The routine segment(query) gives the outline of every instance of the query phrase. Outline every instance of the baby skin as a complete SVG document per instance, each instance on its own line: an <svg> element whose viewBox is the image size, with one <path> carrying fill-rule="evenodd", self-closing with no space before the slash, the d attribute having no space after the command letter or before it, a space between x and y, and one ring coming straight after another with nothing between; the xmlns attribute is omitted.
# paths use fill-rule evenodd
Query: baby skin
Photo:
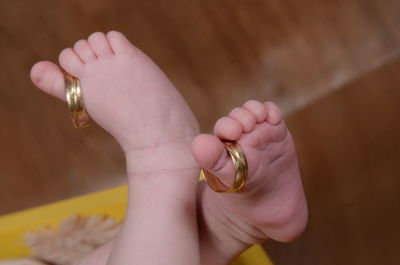
<svg viewBox="0 0 400 265"><path fill-rule="evenodd" d="M290 241L302 233L307 221L307 208L300 177L294 145L290 134L282 120L279 109L271 102L247 101L242 107L234 109L228 116L217 121L214 131L215 135L200 135L197 123L190 109L172 84L152 61L128 41L121 33L113 31L106 34L94 33L86 40L80 40L71 48L66 49L60 54L59 63L64 70L80 79L87 110L93 120L114 136L125 152L128 172L129 199L125 221L120 236L85 259L81 264L107 264L124 264L128 261L135 264L227 264L241 252L250 246L270 238L282 241ZM219 194L210 190L204 182L197 184L199 165L217 176L228 186L234 175L233 165L220 140L236 141L244 152L248 160L249 178L242 191L231 194ZM48 93L64 100L64 81L61 68L49 62L39 62L32 68L31 77L36 86ZM157 249L158 255L152 255L152 249Z"/></svg>
<svg viewBox="0 0 400 265"><path fill-rule="evenodd" d="M200 183L198 190L198 210L199 230L202 264L225 264L250 246L264 241L269 238L284 242L292 241L304 231L308 217L308 211L300 177L296 152L292 138L282 118L279 108L272 102L263 103L253 100L249 100L241 107L233 109L228 116L218 120L214 127L214 135L203 134L196 137L192 144L193 155L201 167L216 175L227 186L231 185L235 174L232 161L225 149L222 141L235 141L246 155L248 166L248 180L243 189L236 193L226 194L217 193L208 188L206 183Z"/></svg>
<svg viewBox="0 0 400 265"><path fill-rule="evenodd" d="M199 132L198 125L191 111L179 93L158 67L144 54L132 45L121 33L113 31L106 34L98 32L89 36L87 40L79 40L73 47L63 50L59 56L59 64L67 72L79 78L87 111L91 118L112 135L122 147L126 158L129 195L124 225L113 247L105 248L106 252L99 256L106 256L109 264L147 264L152 265L169 264L199 264L199 253L196 214L196 196L199 168L191 153L190 146L193 139ZM58 66L50 62L39 62L31 69L31 79L38 88L65 101L63 72ZM175 249L170 248L173 241Z"/></svg>

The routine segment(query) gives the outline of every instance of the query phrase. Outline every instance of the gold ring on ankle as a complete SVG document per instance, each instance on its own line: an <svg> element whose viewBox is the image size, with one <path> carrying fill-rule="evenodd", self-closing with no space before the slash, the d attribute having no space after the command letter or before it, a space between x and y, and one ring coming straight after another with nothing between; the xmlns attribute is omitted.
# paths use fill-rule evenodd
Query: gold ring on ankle
<svg viewBox="0 0 400 265"><path fill-rule="evenodd" d="M68 109L71 114L73 126L77 128L85 127L89 125L89 117L85 110L82 92L80 85L79 79L65 72L64 75L65 85L65 89L66 97L68 105Z"/></svg>
<svg viewBox="0 0 400 265"><path fill-rule="evenodd" d="M209 187L216 192L223 193L231 193L239 191L244 185L247 179L248 171L247 161L244 153L241 149L236 143L232 142L224 142L224 145L233 162L235 170L235 176L233 185L231 187L227 187L218 177L203 169L201 169L204 176Z"/></svg>

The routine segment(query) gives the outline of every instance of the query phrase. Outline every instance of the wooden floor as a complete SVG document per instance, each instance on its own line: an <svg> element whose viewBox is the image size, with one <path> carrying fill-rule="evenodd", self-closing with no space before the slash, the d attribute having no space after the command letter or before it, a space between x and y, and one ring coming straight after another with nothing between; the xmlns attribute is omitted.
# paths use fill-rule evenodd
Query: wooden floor
<svg viewBox="0 0 400 265"><path fill-rule="evenodd" d="M193 109L204 131L210 131L216 119L249 98L275 101L282 107L297 144L310 211L310 225L304 236L291 245L269 242L265 246L277 264L400 264L399 248L400 198L398 190L400 186L400 108L398 103L400 99L400 0L311 0L304 2L289 0L256 0L252 1L224 0L119 1L93 0L48 1L42 0L20 1L0 1L0 180L0 214L6 213L125 183L125 167L121 150L109 135L96 126L81 130L72 129L65 104L37 91L29 81L29 69L37 60L56 60L60 50L95 31L120 30L157 62L178 87Z"/></svg>

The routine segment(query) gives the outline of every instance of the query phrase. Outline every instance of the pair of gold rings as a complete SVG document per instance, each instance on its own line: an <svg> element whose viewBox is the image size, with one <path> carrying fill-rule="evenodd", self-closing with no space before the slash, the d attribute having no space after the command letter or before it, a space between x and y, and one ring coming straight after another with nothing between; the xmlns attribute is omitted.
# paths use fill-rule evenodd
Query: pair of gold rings
<svg viewBox="0 0 400 265"><path fill-rule="evenodd" d="M203 169L202 168L202 172L209 187L216 192L223 193L233 193L238 191L243 188L244 185L247 180L248 172L248 167L246 158L244 153L241 149L236 143L232 142L224 142L224 146L231 158L235 169L235 174L233 183L230 187L224 184L218 177Z"/></svg>
<svg viewBox="0 0 400 265"><path fill-rule="evenodd" d="M245 155L239 146L233 142L224 142L224 146L231 158L235 169L235 175L233 183L230 187L224 184L218 177L203 169L201 170L209 187L216 192L223 193L231 193L236 192L242 189L247 179L248 171L247 161ZM80 85L79 79L67 73L64 73L65 85L65 91L68 105L68 109L71 114L73 126L77 128L85 127L89 125L89 117L85 110L82 92Z"/></svg>
<svg viewBox="0 0 400 265"><path fill-rule="evenodd" d="M89 117L85 110L82 92L80 85L79 79L67 73L64 73L65 87L66 98L68 105L68 109L71 114L73 126L77 128L85 127L89 125Z"/></svg>

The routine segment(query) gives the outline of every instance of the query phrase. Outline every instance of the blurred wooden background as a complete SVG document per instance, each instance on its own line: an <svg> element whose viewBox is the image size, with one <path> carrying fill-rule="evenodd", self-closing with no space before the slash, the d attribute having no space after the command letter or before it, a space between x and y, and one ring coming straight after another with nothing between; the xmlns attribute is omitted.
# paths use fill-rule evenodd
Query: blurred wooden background
<svg viewBox="0 0 400 265"><path fill-rule="evenodd" d="M6 213L126 183L122 152L111 137L95 125L81 131L72 128L65 104L37 91L29 81L29 68L38 60L55 60L61 50L93 32L115 29L125 33L132 42L152 57L174 82L192 107L204 131L210 131L216 119L250 98L275 101L282 107L297 144L310 211L310 225L303 237L291 244L269 242L264 245L276 264L400 264L400 194L400 33L400 0L253 0L247 1L139 0L93 1L0 0L0 180L0 214Z"/></svg>

